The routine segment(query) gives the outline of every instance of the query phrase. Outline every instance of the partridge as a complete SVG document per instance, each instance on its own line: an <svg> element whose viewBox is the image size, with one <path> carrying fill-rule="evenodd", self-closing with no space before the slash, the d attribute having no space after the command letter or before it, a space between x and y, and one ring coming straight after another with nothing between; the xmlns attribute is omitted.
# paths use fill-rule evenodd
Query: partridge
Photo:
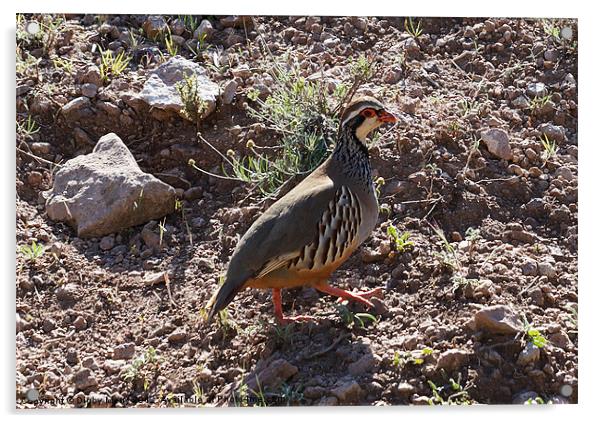
<svg viewBox="0 0 602 423"><path fill-rule="evenodd" d="M276 317L280 324L303 320L312 320L311 316L284 317L282 312L281 289L288 288L310 286L322 292L373 307L370 298L382 295L380 288L361 293L354 293L328 285L328 279L332 272L345 262L363 241L368 238L376 224L378 215L378 205L371 174L371 168L366 140L369 133L385 123L393 123L397 120L380 102L370 97L361 97L351 102L341 116L341 125L336 144L330 157L292 190L272 205L257 219L240 240L229 262L224 282L214 293L207 306L209 320L228 305L239 291L246 288L272 289Z"/></svg>

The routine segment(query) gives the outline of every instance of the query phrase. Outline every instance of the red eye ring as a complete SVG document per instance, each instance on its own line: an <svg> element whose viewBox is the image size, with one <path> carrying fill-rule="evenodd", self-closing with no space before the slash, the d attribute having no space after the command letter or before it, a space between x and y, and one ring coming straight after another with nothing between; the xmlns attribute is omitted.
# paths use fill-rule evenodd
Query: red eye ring
<svg viewBox="0 0 602 423"><path fill-rule="evenodd" d="M364 109L361 114L366 118L371 118L375 116L376 114L376 112L372 109Z"/></svg>

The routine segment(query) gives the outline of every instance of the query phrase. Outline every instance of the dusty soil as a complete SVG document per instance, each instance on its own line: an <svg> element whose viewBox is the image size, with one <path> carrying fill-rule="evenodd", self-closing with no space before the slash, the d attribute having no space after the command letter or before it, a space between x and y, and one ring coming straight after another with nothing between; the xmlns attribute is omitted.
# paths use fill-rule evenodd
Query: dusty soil
<svg viewBox="0 0 602 423"><path fill-rule="evenodd" d="M218 405L419 404L453 402L493 404L519 402L538 397L544 401L577 403L577 23L569 20L478 19L419 19L423 33L410 35L402 18L350 18L260 17L224 28L218 16L206 17L216 30L198 61L206 65L215 82L239 81L235 103L221 106L198 129L220 152L244 153L249 138L259 145L272 145L278 136L246 115L247 93L252 87L269 92L271 83L265 64L288 55L298 59L305 75L340 67L344 70L362 54L375 59L375 75L361 90L375 95L397 112L407 114L406 122L383 132L371 149L374 177L385 178L380 201L384 209L372 236L332 278L333 286L358 290L382 287L386 293L373 311L352 304L344 306L310 288L284 292L285 314L316 314L318 322L276 327L269 291L248 290L238 295L221 323L205 324L201 311L219 280L237 240L267 206L247 184L208 177L187 166L192 157L200 167L221 174L222 158L195 138L197 127L177 116L166 116L132 99L159 60L132 60L122 75L100 84L91 99L93 112L65 117L60 108L81 94L87 66L101 63L96 44L140 57L125 41L118 41L121 31L141 29L147 16L94 16L70 15L41 39L21 40L17 68L17 121L32 117L40 131L17 132L17 158L16 403L18 408L90 406L147 407ZM103 239L78 239L73 228L47 219L42 192L51 188L54 164L91 151L97 139L109 131L119 134L144 169L180 189L184 210L167 217L162 246L152 249L142 237L142 225ZM527 334L494 335L474 329L473 316L481 307L506 304L548 341L527 364L518 358L530 338ZM508 161L491 154L483 141L476 145L481 130L497 127L509 134L512 158ZM409 234L413 245L398 253L386 232L390 224ZM35 241L45 247L43 254L32 261L20 248ZM555 154L546 154L543 133L559 147ZM142 44L168 53L162 43L142 37ZM18 69L27 52L40 60ZM219 47L227 59L210 66ZM573 31L571 41L558 34L568 27ZM371 313L376 319L356 317L352 313ZM31 402L32 387L39 393L39 401ZM193 34L186 28L181 37L188 41ZM193 54L182 47L181 54L192 59ZM434 230L441 229L449 246Z"/></svg>

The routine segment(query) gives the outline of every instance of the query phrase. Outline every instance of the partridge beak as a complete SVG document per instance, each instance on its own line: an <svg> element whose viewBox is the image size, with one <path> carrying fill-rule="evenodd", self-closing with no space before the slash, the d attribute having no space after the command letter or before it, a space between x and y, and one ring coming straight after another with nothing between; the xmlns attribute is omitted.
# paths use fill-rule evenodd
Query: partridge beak
<svg viewBox="0 0 602 423"><path fill-rule="evenodd" d="M394 115L390 113L385 110L382 110L378 112L378 120L379 122L388 123L394 123L398 120L397 119Z"/></svg>

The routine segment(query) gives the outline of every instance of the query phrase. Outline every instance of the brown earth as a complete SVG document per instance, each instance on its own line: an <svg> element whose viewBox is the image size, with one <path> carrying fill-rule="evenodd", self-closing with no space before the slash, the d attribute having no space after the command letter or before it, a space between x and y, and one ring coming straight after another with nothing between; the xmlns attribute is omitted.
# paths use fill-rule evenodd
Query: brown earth
<svg viewBox="0 0 602 423"><path fill-rule="evenodd" d="M538 396L544 401L577 403L577 23L570 20L415 18L423 32L413 37L404 27L405 18L257 17L250 20L208 16L215 29L200 60L210 71L211 79L221 84L233 79L239 83L234 104L220 106L198 129L218 150L244 153L249 138L259 145L273 145L280 136L246 115L249 89L271 90L268 63L288 55L298 59L305 76L339 66L346 70L362 53L375 60L375 75L361 90L374 94L395 111L408 114L407 122L382 133L371 149L374 177L385 178L380 201L384 208L373 235L332 278L333 285L356 290L384 287L385 295L372 311L356 305L343 306L309 288L284 292L284 314L316 314L318 322L276 327L269 291L248 290L238 295L221 324L205 325L200 311L215 288L237 240L266 206L248 184L209 177L187 166L191 157L202 168L221 174L222 158L195 138L197 127L181 118L150 110L132 97L160 59L145 63L118 34L143 27L146 16L68 16L41 40L18 41L17 86L17 121L32 117L40 129L35 133L17 132L17 164L16 399L18 408L114 404L121 407L178 406L183 397L191 405L421 404L446 401L491 404L519 402ZM182 190L184 211L167 216L162 245L152 249L143 238L143 226L131 228L104 239L78 239L73 228L48 220L41 193L51 187L54 164L91 151L99 136L115 131L131 150L143 170ZM531 361L519 357L530 336L524 333L497 335L474 327L473 316L482 306L506 305L548 340ZM101 61L95 45L131 53L134 58L122 75L98 86L89 108L67 115L60 108L80 95L88 67ZM487 128L499 128L509 134L510 160L497 158L479 138ZM386 231L391 224L409 235L413 245L398 253ZM20 249L36 240L46 250L33 261ZM547 156L541 138L555 139L558 151ZM168 54L163 44L143 37L143 44ZM212 66L212 54L219 46L227 59ZM27 52L40 60L18 69ZM32 387L40 393L40 403L27 400ZM571 41L557 34L564 28L572 28ZM376 321L369 318L353 317L353 313L372 313ZM183 31L184 40L192 38L191 30ZM157 224L146 229L158 234ZM449 244L436 233L439 227ZM182 47L181 55L194 56Z"/></svg>

